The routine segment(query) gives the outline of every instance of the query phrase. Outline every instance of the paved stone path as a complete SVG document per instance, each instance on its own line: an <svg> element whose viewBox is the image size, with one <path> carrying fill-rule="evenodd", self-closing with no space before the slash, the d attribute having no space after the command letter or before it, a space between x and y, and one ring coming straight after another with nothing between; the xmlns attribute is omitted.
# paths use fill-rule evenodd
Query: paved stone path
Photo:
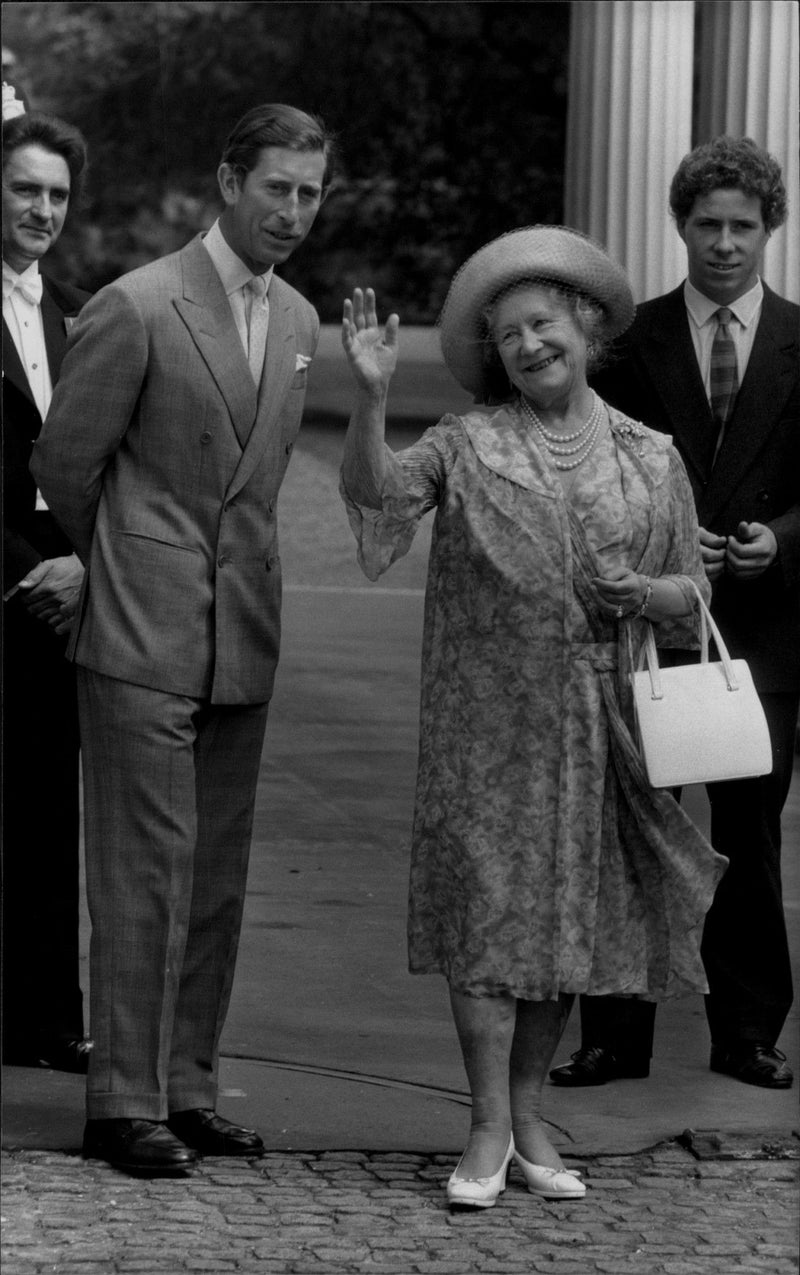
<svg viewBox="0 0 800 1275"><path fill-rule="evenodd" d="M443 1188L456 1156L368 1151L276 1151L255 1162L207 1158L190 1180L137 1180L66 1151L19 1149L2 1153L2 1275L184 1275L189 1272L300 1275L429 1275L789 1275L798 1271L796 1099L709 1076L696 1062L706 1045L702 1009L686 1007L675 1020L679 1050L667 1036L665 1007L654 1077L646 1087L615 1086L570 1097L564 1125L581 1132L572 1145L599 1151L567 1162L583 1170L589 1189L586 1200L556 1204L528 1195L516 1171L495 1210L449 1214ZM393 750L386 761L370 735L359 745L370 752L370 783L342 777L343 756L352 769L354 754L331 729L364 732L364 721L384 720L362 690L363 673L318 721L327 701L288 645L282 667L283 729L265 756L265 791L280 834L268 868L256 856L251 876L251 920L239 966L228 1038L250 1062L247 1072L226 1063L247 1090L225 1114L298 1141L298 1126L317 1137L321 1112L331 1127L367 1128L380 1115L381 1146L423 1146L407 1111L431 1124L426 1105L399 1088L370 1106L357 1085L344 1082L332 1097L310 1077L304 1090L294 1072L265 1079L253 1070L264 1057L334 1066L439 1086L448 1093L465 1082L453 1058L449 1021L422 986L403 990L403 866L387 885L380 883L410 811L416 708L394 711L418 661L418 646L384 632L396 619L368 624L349 593L347 604L364 626L354 658L379 685ZM283 490L286 589L319 589L317 615L325 614L327 591L362 584L336 489L342 435L308 430ZM15 1114L28 1134L52 1136L75 1078L31 1072L27 1079L36 1100ZM427 528L412 551L386 579L399 598L423 587ZM667 1105L670 1131L682 1129L700 1104L707 1133L691 1151L673 1140L660 1142L653 1103ZM779 1129L779 1145L730 1148L730 1129ZM606 1153L625 1125L646 1130L635 1154ZM787 855L788 903L794 945L797 932L796 860ZM76 1143L83 1117L77 1098L66 1112L66 1147ZM358 902L357 921L342 942L341 899ZM329 660L354 638L323 630ZM449 1145L450 1127L441 1113L433 1133L437 1149ZM328 968L341 986L325 1012ZM319 711L299 715L298 696L302 689ZM408 796L397 796L396 770L402 761ZM587 1138L591 1114L605 1141ZM300 856L307 841L318 848L317 859ZM398 942L386 956L391 921ZM308 740L309 762L293 757ZM305 990L297 1006L289 1002L298 985ZM295 618L311 623L301 606Z"/></svg>
<svg viewBox="0 0 800 1275"><path fill-rule="evenodd" d="M22 1151L4 1154L2 1275L181 1275L188 1272L300 1275L381 1272L385 1275L516 1275L629 1275L786 1275L797 1270L797 1163L788 1159L699 1160L683 1147L672 1141L640 1154L569 1161L583 1170L589 1189L585 1201L549 1203L530 1196L513 1170L507 1191L494 1210L449 1213L442 1188L454 1163L447 1157L349 1152L270 1154L254 1162L207 1158L191 1179L144 1180L125 1177L100 1162L49 1152Z"/></svg>

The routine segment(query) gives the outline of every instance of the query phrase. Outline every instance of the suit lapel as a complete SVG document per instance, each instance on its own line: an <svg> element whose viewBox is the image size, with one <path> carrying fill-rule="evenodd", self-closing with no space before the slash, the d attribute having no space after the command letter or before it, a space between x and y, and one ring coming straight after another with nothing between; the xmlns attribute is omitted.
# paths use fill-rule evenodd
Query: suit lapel
<svg viewBox="0 0 800 1275"><path fill-rule="evenodd" d="M257 394L231 311L230 304L211 259L198 236L182 251L183 297L175 299L174 304L190 333L225 401L239 442L244 450L251 433L257 412Z"/></svg>
<svg viewBox="0 0 800 1275"><path fill-rule="evenodd" d="M41 306L43 332L51 382L54 387L59 376L67 343L67 330L65 318L69 312L64 309L50 289L48 277L43 275L43 286ZM12 336L4 319L3 324L3 373L36 407L25 371Z"/></svg>
<svg viewBox="0 0 800 1275"><path fill-rule="evenodd" d="M67 343L67 335L65 323L65 313L48 291L47 282L43 277L43 288L41 308L45 344L51 381L54 386L58 379Z"/></svg>
<svg viewBox="0 0 800 1275"><path fill-rule="evenodd" d="M639 348L649 375L662 403L677 445L696 480L703 486L707 479L716 442L716 432L693 345L682 286L664 297L661 305L650 312L648 329L642 334Z"/></svg>
<svg viewBox="0 0 800 1275"><path fill-rule="evenodd" d="M703 500L703 512L709 522L737 487L779 419L796 373L797 333L781 324L773 302L773 295L765 286L765 296L755 338L744 378L738 394L717 462L712 472Z"/></svg>

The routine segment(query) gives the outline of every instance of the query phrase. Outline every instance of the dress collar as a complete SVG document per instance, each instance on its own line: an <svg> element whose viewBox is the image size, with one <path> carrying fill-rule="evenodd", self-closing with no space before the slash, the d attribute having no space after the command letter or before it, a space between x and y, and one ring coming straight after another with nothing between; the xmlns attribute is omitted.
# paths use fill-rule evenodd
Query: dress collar
<svg viewBox="0 0 800 1275"><path fill-rule="evenodd" d="M511 402L488 414L472 412L461 418L464 429L477 456L486 467L524 488L555 499L563 499L561 483L534 437L518 404ZM664 468L662 454L670 447L670 439L665 435L656 434L604 402L603 407L608 413L611 432L621 464L625 456L643 474L654 489L663 479Z"/></svg>
<svg viewBox="0 0 800 1275"><path fill-rule="evenodd" d="M39 268L39 264L36 260L22 272L15 271L4 259L2 265L2 284L3 300L7 300L16 287L33 304L37 304L41 301L42 289L42 279Z"/></svg>
<svg viewBox="0 0 800 1275"><path fill-rule="evenodd" d="M226 294L230 296L245 287L254 276L252 272L231 248L225 239L218 218L204 236L202 241L218 273ZM261 276L264 280L268 294L274 268L270 266Z"/></svg>
<svg viewBox="0 0 800 1275"><path fill-rule="evenodd" d="M720 308L719 303L712 300L702 293L687 279L684 285L684 297L687 310L698 329L710 322ZM763 286L759 277L753 287L727 307L743 328L747 328L757 316L763 300Z"/></svg>

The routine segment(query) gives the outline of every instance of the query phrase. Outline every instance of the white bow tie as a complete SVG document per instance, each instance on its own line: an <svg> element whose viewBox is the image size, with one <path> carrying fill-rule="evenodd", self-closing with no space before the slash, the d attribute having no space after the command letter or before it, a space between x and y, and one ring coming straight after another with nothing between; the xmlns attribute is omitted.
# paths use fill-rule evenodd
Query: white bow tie
<svg viewBox="0 0 800 1275"><path fill-rule="evenodd" d="M43 287L41 274L37 273L24 280L19 277L13 279L3 270L2 286L3 300L7 300L15 290L19 292L23 298L31 304L37 305L41 303Z"/></svg>

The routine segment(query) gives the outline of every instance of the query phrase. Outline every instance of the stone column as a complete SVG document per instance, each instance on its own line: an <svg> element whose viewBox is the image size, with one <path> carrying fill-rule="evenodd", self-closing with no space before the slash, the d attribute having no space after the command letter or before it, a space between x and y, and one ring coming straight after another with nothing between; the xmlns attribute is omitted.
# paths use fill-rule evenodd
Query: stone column
<svg viewBox="0 0 800 1275"><path fill-rule="evenodd" d="M593 3L572 3L565 192L565 223L595 236L628 271L636 301L644 300L675 287L685 275L685 252L668 211L668 187L679 161L691 148L695 6L692 0L597 0Z"/></svg>
<svg viewBox="0 0 800 1275"><path fill-rule="evenodd" d="M774 232L765 252L764 277L772 288L795 301L800 301L800 174L798 170L798 124L800 68L798 53L798 8L795 0L700 0L699 88L697 118L697 141L701 142L723 133L750 137L773 154L781 165L789 199L789 217L784 227Z"/></svg>

